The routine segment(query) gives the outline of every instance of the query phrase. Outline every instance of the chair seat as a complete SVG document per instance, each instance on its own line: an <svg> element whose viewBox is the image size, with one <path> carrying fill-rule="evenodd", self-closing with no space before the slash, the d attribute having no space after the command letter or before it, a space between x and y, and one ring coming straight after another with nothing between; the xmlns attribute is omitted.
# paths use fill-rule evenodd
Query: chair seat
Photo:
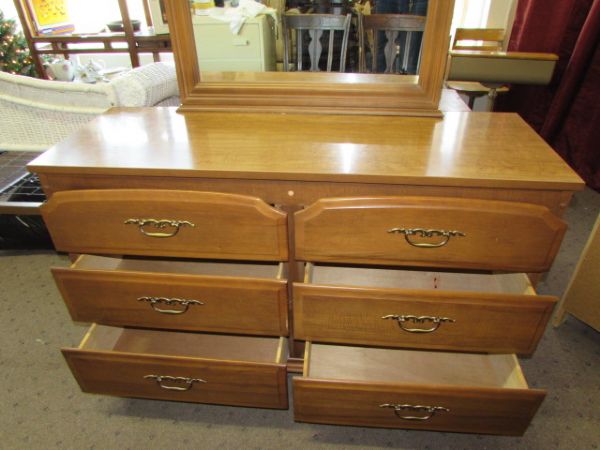
<svg viewBox="0 0 600 450"><path fill-rule="evenodd" d="M465 81L446 81L446 87L454 90L460 94L465 94L468 98L468 107L473 110L475 99L482 96L489 95L493 88L487 87L479 82ZM495 89L494 95L501 93L505 93L509 91L509 86L501 86Z"/></svg>
<svg viewBox="0 0 600 450"><path fill-rule="evenodd" d="M469 95L469 94L473 95L474 94L485 95L490 92L491 88L487 87L479 82L463 81L447 81L446 84L447 87ZM509 88L507 86L503 86L496 89L496 93L501 93L508 92Z"/></svg>
<svg viewBox="0 0 600 450"><path fill-rule="evenodd" d="M490 52L502 50L506 32L502 29L468 28L456 28L452 46L452 50L467 50L490 51ZM492 98L492 102L487 106L491 109L493 108L493 100L497 94L508 92L509 88L506 86L497 86L489 87L477 81L446 81L446 86L468 97L468 105L470 109L473 109L476 98L488 95ZM450 70L446 77L451 77L452 74Z"/></svg>

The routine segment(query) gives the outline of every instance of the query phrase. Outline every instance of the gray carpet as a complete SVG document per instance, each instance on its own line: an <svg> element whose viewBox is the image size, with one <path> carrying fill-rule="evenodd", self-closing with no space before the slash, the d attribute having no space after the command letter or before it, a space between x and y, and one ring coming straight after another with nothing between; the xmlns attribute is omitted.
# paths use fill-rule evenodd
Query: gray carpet
<svg viewBox="0 0 600 450"><path fill-rule="evenodd" d="M548 395L529 429L523 438L317 425L294 423L292 411L281 411L105 397L81 393L59 352L61 346L77 346L87 327L72 323L50 276L49 266L69 264L67 258L48 252L5 252L0 253L2 279L0 323L0 362L3 384L2 404L3 418L0 422L0 448L9 449L300 449L356 449L381 448L420 449L597 449L600 441L600 334L570 316L559 329L548 328L534 356L520 362L531 387L548 389ZM600 195L588 190L577 194L567 214L570 227L558 257L551 271L537 290L541 293L559 295L563 292L600 208Z"/></svg>

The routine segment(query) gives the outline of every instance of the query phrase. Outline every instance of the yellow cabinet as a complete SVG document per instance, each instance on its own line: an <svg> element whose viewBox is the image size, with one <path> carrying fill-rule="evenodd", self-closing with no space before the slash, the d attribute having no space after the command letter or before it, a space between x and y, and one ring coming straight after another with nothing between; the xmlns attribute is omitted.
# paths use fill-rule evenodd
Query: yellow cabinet
<svg viewBox="0 0 600 450"><path fill-rule="evenodd" d="M271 19L266 16L261 16L246 19L238 34L232 33L229 23L207 16L193 16L194 35L200 71L248 71L255 72L272 71L276 70L275 45L275 37Z"/></svg>

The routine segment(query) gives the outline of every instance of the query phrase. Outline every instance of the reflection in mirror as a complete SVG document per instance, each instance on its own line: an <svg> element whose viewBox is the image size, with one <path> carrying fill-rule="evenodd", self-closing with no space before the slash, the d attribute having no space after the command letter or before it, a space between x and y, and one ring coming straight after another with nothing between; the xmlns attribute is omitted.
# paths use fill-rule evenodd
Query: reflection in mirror
<svg viewBox="0 0 600 450"><path fill-rule="evenodd" d="M361 51L359 14L351 12L355 36L348 38L348 46L353 45L353 57L347 56L345 72L336 71L333 62L331 72L327 71L327 55L319 65L319 72L309 72L310 53L303 51L302 57L307 59L300 73L296 65L287 72L283 70L283 34L280 28L274 29L267 15L262 28L264 34L272 33L277 38L261 39L261 26L249 27L248 19L242 27L252 32L258 45L252 47L251 40L239 35L232 36L227 22L219 21L226 34L219 34L220 40L214 34L203 38L194 31L200 25L194 22L215 18L190 13L190 0L165 0L182 104L180 111L243 111L344 114L392 114L428 116L440 116L439 102L448 50L449 36L454 0L427 0L425 16L410 13L413 29L399 32L392 40L392 52L381 66L377 60L379 49ZM262 0L270 5L250 4L274 8L276 14L294 12L281 0ZM403 53L403 48L410 50L414 46L419 48L414 75L396 75L396 73L410 72L411 58ZM233 48L234 58L222 51L224 41ZM419 33L421 40L412 39L409 46L403 40L410 32L413 38ZM315 10L301 10L305 5L295 7L297 13L317 14ZM338 6L332 2L346 2L350 0L328 0L333 13ZM249 0L239 0L239 6L230 10L241 11ZM375 10L376 0L371 4L361 0L361 6ZM339 9L348 6L356 10L358 0L353 3L341 3ZM330 39L322 36L318 42L327 49ZM229 65L218 67L215 60L227 60ZM423 21L426 27L420 32L415 24ZM212 2L217 0L192 0L192 5L196 2ZM406 1L415 8L417 0ZM314 9L318 4L313 0L310 4ZM211 39L216 41L215 45L208 45ZM304 40L306 33L300 33L300 38ZM242 23L234 17L233 22Z"/></svg>
<svg viewBox="0 0 600 450"><path fill-rule="evenodd" d="M429 0L263 0L261 4L253 0L225 1L223 7L205 8L214 4L205 0L192 0L191 18L198 62L202 78L214 79L217 73L227 80L227 72L236 73L259 72L331 72L409 75L418 75L421 60L423 37ZM231 6L236 1L237 7Z"/></svg>

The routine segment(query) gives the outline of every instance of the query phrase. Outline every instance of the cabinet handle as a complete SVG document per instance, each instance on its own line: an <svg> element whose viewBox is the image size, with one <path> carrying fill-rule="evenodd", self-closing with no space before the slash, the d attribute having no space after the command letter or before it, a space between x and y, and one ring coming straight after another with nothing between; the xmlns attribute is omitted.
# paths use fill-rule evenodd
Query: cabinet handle
<svg viewBox="0 0 600 450"><path fill-rule="evenodd" d="M168 390L177 391L188 391L193 387L193 383L207 383L206 381L198 378L176 377L163 375L163 376L150 374L152 375L145 375L143 379L152 379L156 381L160 388ZM162 383L163 381L179 383L185 383L185 386L170 386Z"/></svg>
<svg viewBox="0 0 600 450"><path fill-rule="evenodd" d="M404 234L406 240L411 246L422 248L436 248L441 247L447 244L451 237L463 237L467 235L460 231L441 230L417 228L409 229L411 228L393 228L386 231L389 233ZM437 243L419 242L413 242L410 237L414 235L430 238L431 237L443 237L443 239Z"/></svg>
<svg viewBox="0 0 600 450"><path fill-rule="evenodd" d="M420 421L425 421L430 419L438 412L450 412L450 409L440 406L428 406L420 405L398 404L389 404L388 403L379 405L380 408L390 408L394 409L395 415L401 419L405 420ZM423 416L402 415L403 410L423 412L427 414Z"/></svg>
<svg viewBox="0 0 600 450"><path fill-rule="evenodd" d="M387 315L380 318L385 319L397 320L398 325L402 330L413 333L430 333L436 331L440 326L444 322L454 323L456 321L450 318L444 317L425 316L403 315ZM407 322L412 322L416 324L419 323L432 322L433 326L430 328L407 328L404 324Z"/></svg>
<svg viewBox="0 0 600 450"><path fill-rule="evenodd" d="M189 305L196 305L201 306L205 304L201 301L195 300L187 300L175 298L156 297L144 296L137 299L139 301L144 301L150 303L151 307L156 311L160 313L167 314L177 315L178 314L183 314L188 311ZM161 304L170 305L179 305L183 307L183 309L163 309L158 306L156 306Z"/></svg>
<svg viewBox="0 0 600 450"><path fill-rule="evenodd" d="M124 224L133 224L137 225L141 233L147 236L157 238L165 238L172 237L178 234L180 227L188 226L191 227L195 227L195 224L189 221L183 220L173 220L165 219L161 220L153 219L143 219L132 218L125 220ZM170 232L149 232L144 229L145 226L150 226L157 229L164 229L168 227L173 227L174 229Z"/></svg>

